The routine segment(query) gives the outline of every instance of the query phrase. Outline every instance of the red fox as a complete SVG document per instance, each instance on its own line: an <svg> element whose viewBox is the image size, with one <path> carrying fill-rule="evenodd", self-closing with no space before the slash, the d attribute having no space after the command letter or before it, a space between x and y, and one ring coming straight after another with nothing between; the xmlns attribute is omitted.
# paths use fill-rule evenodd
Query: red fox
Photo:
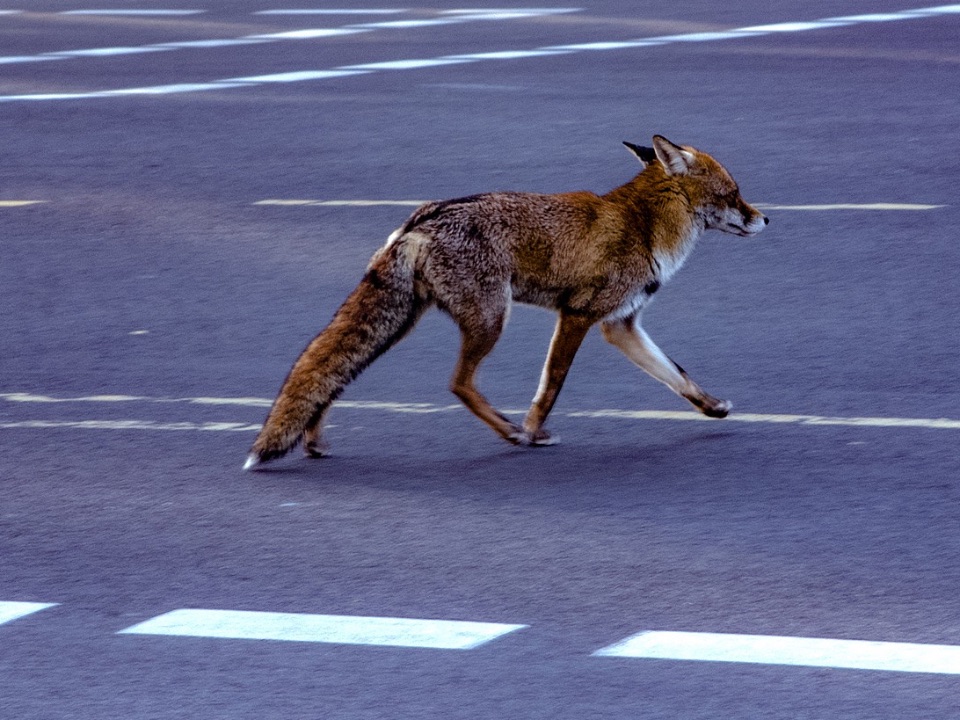
<svg viewBox="0 0 960 720"><path fill-rule="evenodd" d="M543 426L588 329L599 321L603 336L633 362L710 417L725 418L732 405L706 393L650 339L641 326L641 312L659 288L680 268L701 234L710 228L745 237L759 233L770 220L741 198L737 184L723 166L707 154L689 146L679 146L657 134L651 148L624 143L646 167L630 181L602 196L583 191L549 195L517 192L497 192L425 204L418 208L372 257L363 280L293 365L247 458L244 470L285 455L302 439L307 456L322 457L328 450L321 433L326 415L347 384L401 338L433 304L450 315L460 328L462 344L450 387L466 407L504 439L517 445L549 445L555 441ZM555 310L559 316L536 394L522 425L517 425L493 408L474 383L479 364L491 351L503 330L512 300Z"/></svg>

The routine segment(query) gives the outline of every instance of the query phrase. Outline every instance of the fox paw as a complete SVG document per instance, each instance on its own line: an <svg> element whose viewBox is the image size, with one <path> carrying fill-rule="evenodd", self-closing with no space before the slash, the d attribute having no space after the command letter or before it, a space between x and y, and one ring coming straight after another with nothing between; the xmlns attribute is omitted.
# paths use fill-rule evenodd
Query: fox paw
<svg viewBox="0 0 960 720"><path fill-rule="evenodd" d="M527 446L547 446L559 443L559 437L553 436L547 431L541 428L531 433L524 430L518 430L505 438L513 444Z"/></svg>
<svg viewBox="0 0 960 720"><path fill-rule="evenodd" d="M318 440L304 443L303 449L306 457L314 459L320 459L329 456L329 444L323 441Z"/></svg>
<svg viewBox="0 0 960 720"><path fill-rule="evenodd" d="M714 400L713 402L704 405L700 407L701 412L705 415L712 418L718 418L718 419L727 417L732 408L732 403L724 400Z"/></svg>
<svg viewBox="0 0 960 720"><path fill-rule="evenodd" d="M552 436L546 429L541 428L532 433L528 433L529 440L529 444L533 446L548 446L558 444L560 440L559 436Z"/></svg>

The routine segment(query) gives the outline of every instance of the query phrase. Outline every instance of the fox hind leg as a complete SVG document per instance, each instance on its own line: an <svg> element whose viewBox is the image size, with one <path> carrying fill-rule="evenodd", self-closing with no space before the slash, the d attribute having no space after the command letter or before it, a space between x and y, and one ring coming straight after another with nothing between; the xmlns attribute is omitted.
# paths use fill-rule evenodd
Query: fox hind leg
<svg viewBox="0 0 960 720"><path fill-rule="evenodd" d="M523 428L512 422L494 408L476 386L476 376L479 365L492 350L500 336L508 315L509 301L505 292L500 291L468 305L459 302L457 308L445 308L459 325L461 332L461 345L460 354L450 384L450 389L472 413L489 426L504 439L515 444L527 444L528 440Z"/></svg>
<svg viewBox="0 0 960 720"><path fill-rule="evenodd" d="M327 457L329 453L330 444L326 442L322 435L325 420L330 408L330 404L328 406L311 418L304 429L302 437L304 454L308 457L316 459Z"/></svg>

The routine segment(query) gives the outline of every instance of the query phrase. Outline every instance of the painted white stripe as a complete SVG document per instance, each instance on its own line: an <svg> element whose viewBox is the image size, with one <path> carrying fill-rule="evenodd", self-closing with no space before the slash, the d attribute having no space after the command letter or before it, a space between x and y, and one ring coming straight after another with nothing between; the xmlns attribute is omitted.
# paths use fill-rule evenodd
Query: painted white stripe
<svg viewBox="0 0 960 720"><path fill-rule="evenodd" d="M497 51L449 56L449 59L456 60L473 62L477 61L500 60L509 60L567 54L567 51L557 50L544 50L514 51Z"/></svg>
<svg viewBox="0 0 960 720"><path fill-rule="evenodd" d="M541 15L564 14L575 12L582 12L581 8L560 7L554 8L514 8L472 8L450 9L441 11L441 14L488 14L497 15L507 13L520 13L532 15Z"/></svg>
<svg viewBox="0 0 960 720"><path fill-rule="evenodd" d="M207 422L203 423L185 422L163 422L144 420L92 420L72 421L29 420L19 421L0 422L0 429L87 429L123 431L127 430L150 431L192 431L215 432L258 432L262 426L257 424L230 422Z"/></svg>
<svg viewBox="0 0 960 720"><path fill-rule="evenodd" d="M220 38L209 40L189 40L128 47L93 48L42 53L38 55L20 55L0 57L0 65L23 63L143 54L174 50L220 48L292 40L313 40L346 36L375 31L439 25L455 25L474 21L497 20L510 20L560 12L575 12L575 9L553 9L543 11L523 10L511 13L478 12L423 20L405 20L389 22L356 24L337 28L309 28L235 38ZM39 100L78 99L132 95L150 95L241 87L228 79L210 82L167 85L150 88L140 88L81 93L49 93L38 95L0 97L0 100L29 99ZM331 70L282 73L287 77L296 77L296 80L263 79L256 82L302 82L308 80L323 80L358 73L343 72L352 68L338 68ZM408 70L439 65L448 65L469 60L421 60L417 61L401 61L397 64L378 64L377 70ZM106 14L107 11L85 11L71 11L75 14ZM125 11L129 14L160 11ZM260 78L275 78L279 75L265 75Z"/></svg>
<svg viewBox="0 0 960 720"><path fill-rule="evenodd" d="M163 43L152 46L163 49L204 49L228 47L262 44L271 41L252 37L245 37L243 38L202 40L188 41L179 41Z"/></svg>
<svg viewBox="0 0 960 720"><path fill-rule="evenodd" d="M903 211L926 211L944 208L946 205L896 203L871 203L859 204L841 203L842 204L796 205L756 204L755 206L766 210L793 211Z"/></svg>
<svg viewBox="0 0 960 720"><path fill-rule="evenodd" d="M511 632L527 627L525 625L437 620L240 611L181 609L160 616L121 631L121 634L132 634L266 640L463 650L473 649Z"/></svg>
<svg viewBox="0 0 960 720"><path fill-rule="evenodd" d="M203 10L172 9L79 9L75 10L62 11L57 14L64 15L99 15L134 16L142 16L146 17L159 16L184 16L201 14L207 11Z"/></svg>
<svg viewBox="0 0 960 720"><path fill-rule="evenodd" d="M314 200L282 199L267 199L252 203L255 205L272 206L352 206L361 207L384 206L401 206L418 207L427 201L413 200Z"/></svg>
<svg viewBox="0 0 960 720"><path fill-rule="evenodd" d="M45 56L51 59L66 59L100 57L107 57L123 55L142 54L174 50L174 47L169 45L154 46L138 46L97 48L49 53Z"/></svg>
<svg viewBox="0 0 960 720"><path fill-rule="evenodd" d="M846 417L814 415L742 413L734 412L721 422L783 425L868 427L883 428L960 430L960 419L939 418L869 417ZM148 404L178 404L270 408L273 399L246 397L227 398L211 397L187 397L173 398L119 395L98 395L58 398L27 393L0 393L0 400L13 403L54 404L78 403L105 404L143 403ZM201 423L185 422L167 423L144 420L88 420L74 421L28 420L0 423L0 428L64 428L130 430L202 430L236 431L259 430L259 425L240 423ZM600 409L572 411L558 414L573 418L606 419L645 421L719 422L694 411ZM346 400L335 403L338 409L367 410L406 414L432 414L463 411L461 404L406 403L383 401ZM521 409L506 409L504 414L521 415L526 411Z"/></svg>
<svg viewBox="0 0 960 720"><path fill-rule="evenodd" d="M940 418L850 417L839 417L806 415L741 413L733 412L723 422L782 424L870 427L943 429L960 430L960 420ZM633 420L658 420L704 422L717 421L696 412L680 411L638 411L609 409L592 411L575 411L566 413L567 417L624 419Z"/></svg>
<svg viewBox="0 0 960 720"><path fill-rule="evenodd" d="M368 72L372 72L384 70L404 70L419 69L450 65L463 64L471 61L452 58L435 58L431 59L412 59L371 63L343 67L347 70L359 70Z"/></svg>
<svg viewBox="0 0 960 720"><path fill-rule="evenodd" d="M922 673L960 674L960 646L849 640L705 633L652 631L638 634L622 642L595 652L593 656L766 664Z"/></svg>
<svg viewBox="0 0 960 720"><path fill-rule="evenodd" d="M489 54L485 57L467 56L446 56L435 58L400 60L389 62L334 68L334 70L362 69L374 72L380 70L410 70L479 61L483 59L503 59L503 52L509 52L514 60L563 53L628 49L657 46L681 42L698 42L748 38L778 33L794 33L849 26L864 22L876 22L879 15L826 18L820 20L788 22L757 26L750 26L723 31L643 38L629 41L599 42L551 46L524 50L506 51ZM145 94L142 89L120 89L122 90L0 96L0 102L106 98ZM913 9L882 14L883 21L913 20L960 13L960 4ZM161 86L149 89L148 94L220 90L233 87L249 87L254 84L235 84L224 80L205 83ZM496 20L531 17L543 12L531 9L481 12L465 11L471 14L449 16L459 21L491 19ZM412 27L406 20L398 23L375 23L347 27L355 29L369 30L387 27ZM35 58L0 58L0 63L35 61ZM546 9L550 12L572 12L576 9ZM443 24L444 20L432 21L421 21L433 24ZM424 26L420 21L410 21L418 27Z"/></svg>
<svg viewBox="0 0 960 720"><path fill-rule="evenodd" d="M24 602L0 601L0 625L57 605L57 603L44 603Z"/></svg>
<svg viewBox="0 0 960 720"><path fill-rule="evenodd" d="M349 27L345 28L312 28L258 35L247 36L249 39L256 40L271 41L284 40L305 40L321 38L336 37L363 33L369 31L358 27Z"/></svg>
<svg viewBox="0 0 960 720"><path fill-rule="evenodd" d="M331 71L303 71L237 78L232 79L224 82L257 84L298 82L308 80L316 80L365 74L365 71L357 70L335 70Z"/></svg>
<svg viewBox="0 0 960 720"><path fill-rule="evenodd" d="M47 201L39 200L0 200L0 208L16 208L45 203Z"/></svg>
<svg viewBox="0 0 960 720"><path fill-rule="evenodd" d="M11 15L22 14L23 10L0 10L0 15Z"/></svg>
<svg viewBox="0 0 960 720"><path fill-rule="evenodd" d="M400 14L410 12L404 9L317 9L272 9L253 12L254 15L377 15Z"/></svg>
<svg viewBox="0 0 960 720"><path fill-rule="evenodd" d="M754 203L755 207L766 210L783 211L927 211L945 208L947 205L905 203L869 203L855 204L849 203L798 205L787 205L764 203ZM428 201L420 200L368 200L364 199L346 200L284 199L265 199L253 203L254 205L273 206L327 206L331 207L342 206L348 207L401 206L417 207ZM515 54L507 52L458 56L450 56L468 60L481 59L486 55L501 56L506 58ZM255 77L236 79L251 82L259 80ZM295 81L298 73L290 73ZM267 79L272 76L262 76Z"/></svg>

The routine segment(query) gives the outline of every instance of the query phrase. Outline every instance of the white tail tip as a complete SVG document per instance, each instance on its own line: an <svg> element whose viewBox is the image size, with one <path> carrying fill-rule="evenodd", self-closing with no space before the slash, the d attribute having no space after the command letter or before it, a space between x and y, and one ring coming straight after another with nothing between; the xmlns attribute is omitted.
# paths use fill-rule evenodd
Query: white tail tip
<svg viewBox="0 0 960 720"><path fill-rule="evenodd" d="M252 453L248 455L242 469L245 471L249 471L254 469L261 464L259 458L256 453Z"/></svg>

